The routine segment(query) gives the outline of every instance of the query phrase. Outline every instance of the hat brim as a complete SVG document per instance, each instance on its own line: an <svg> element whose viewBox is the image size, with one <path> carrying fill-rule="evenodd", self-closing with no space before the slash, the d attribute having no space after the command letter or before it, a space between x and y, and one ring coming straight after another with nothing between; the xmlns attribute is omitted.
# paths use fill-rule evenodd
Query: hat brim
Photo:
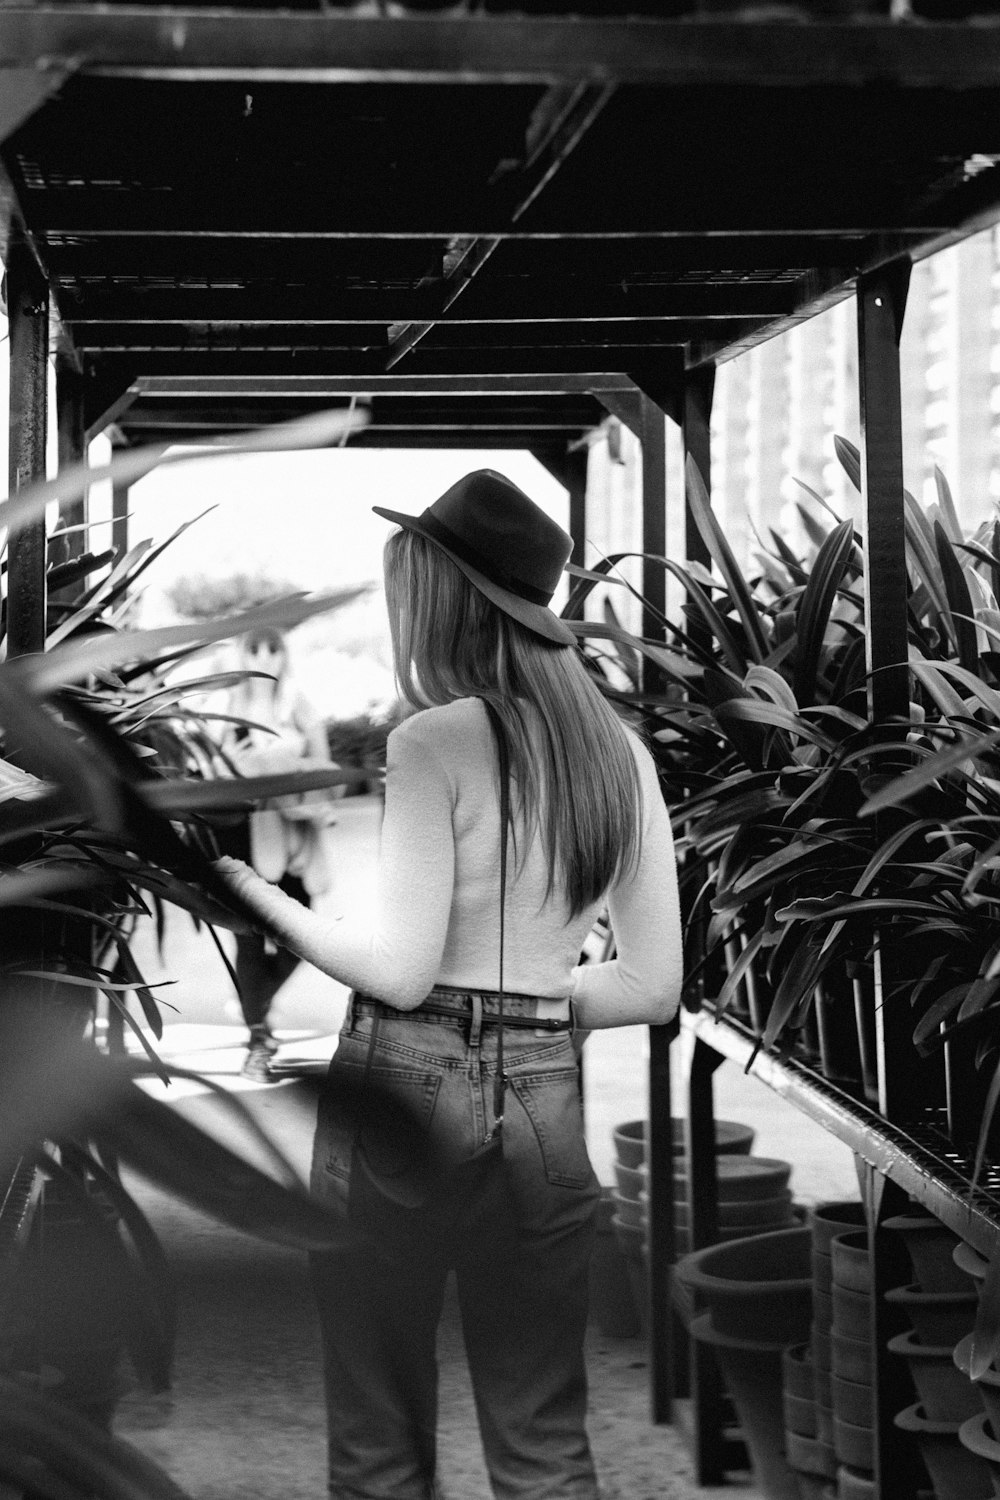
<svg viewBox="0 0 1000 1500"><path fill-rule="evenodd" d="M423 537L451 560L475 588L495 605L527 628L550 642L563 646L576 644L576 635L548 606L535 604L500 586L466 562L424 528L420 517L373 506L373 512L383 518Z"/></svg>

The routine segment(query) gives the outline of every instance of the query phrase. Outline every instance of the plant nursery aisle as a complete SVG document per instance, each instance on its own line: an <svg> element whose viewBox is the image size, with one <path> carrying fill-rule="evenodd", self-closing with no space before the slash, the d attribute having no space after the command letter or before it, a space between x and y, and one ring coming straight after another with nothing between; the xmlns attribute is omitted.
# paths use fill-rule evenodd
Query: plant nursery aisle
<svg viewBox="0 0 1000 1500"><path fill-rule="evenodd" d="M195 1500L319 1500L325 1493L324 1415L318 1342L304 1257L223 1228L134 1179L130 1184L162 1238L179 1284L179 1341L174 1388L167 1396L149 1396L134 1388L123 1396L115 1426L117 1433L157 1460ZM645 1347L640 1339L607 1339L592 1328L588 1342L591 1377L591 1432L605 1500L756 1500L756 1490L739 1482L724 1489L697 1489L681 1433L671 1427L653 1427L648 1420ZM442 1500L488 1500L489 1490L482 1462L454 1298L449 1298L440 1338L441 1378L440 1448Z"/></svg>

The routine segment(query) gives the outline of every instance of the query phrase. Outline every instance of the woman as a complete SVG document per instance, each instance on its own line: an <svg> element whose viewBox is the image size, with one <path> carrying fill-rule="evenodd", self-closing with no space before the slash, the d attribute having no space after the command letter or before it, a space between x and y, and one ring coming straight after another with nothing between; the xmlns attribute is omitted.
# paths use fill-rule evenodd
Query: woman
<svg viewBox="0 0 1000 1500"><path fill-rule="evenodd" d="M400 527L385 546L386 591L399 689L417 712L389 736L377 909L367 931L326 926L235 862L223 862L231 881L277 939L354 990L320 1112L313 1162L313 1189L348 1214L359 1133L337 1101L371 1078L409 1105L446 1161L459 1162L481 1146L492 1128L498 1036L500 794L497 749L486 704L497 710L509 756L512 820L503 945L503 1070L507 1081L502 1143L507 1206L473 1227L428 1205L408 1214L405 1232L366 1240L363 1222L341 1248L313 1259L324 1341L329 1423L330 1493L346 1500L422 1500L434 1494L436 1387L434 1341L448 1268L454 1266L480 1427L494 1495L504 1500L596 1499L598 1493L585 1427L586 1384L583 1357L589 1261L599 1189L584 1143L573 1031L670 1020L679 1002L681 967L676 874L669 822L650 755L603 699L576 653L574 635L548 606L570 551L570 538L509 480L491 470L462 478L418 518L375 508ZM606 901L618 946L614 961L578 965L582 943ZM399 1157L380 1164L387 1177L406 1168Z"/></svg>

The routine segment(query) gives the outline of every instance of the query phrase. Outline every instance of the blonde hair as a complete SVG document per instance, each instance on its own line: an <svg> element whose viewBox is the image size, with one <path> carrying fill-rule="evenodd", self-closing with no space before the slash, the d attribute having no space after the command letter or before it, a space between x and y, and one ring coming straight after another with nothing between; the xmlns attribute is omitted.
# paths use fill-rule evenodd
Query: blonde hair
<svg viewBox="0 0 1000 1500"><path fill-rule="evenodd" d="M419 710L475 695L495 705L506 731L511 763L512 799L527 837L538 831L548 865L548 896L558 884L565 892L571 917L580 913L635 867L640 853L642 795L630 732L592 680L577 651L548 642L489 602L438 547L407 528L389 536L384 553L386 594L397 684L402 698Z"/></svg>

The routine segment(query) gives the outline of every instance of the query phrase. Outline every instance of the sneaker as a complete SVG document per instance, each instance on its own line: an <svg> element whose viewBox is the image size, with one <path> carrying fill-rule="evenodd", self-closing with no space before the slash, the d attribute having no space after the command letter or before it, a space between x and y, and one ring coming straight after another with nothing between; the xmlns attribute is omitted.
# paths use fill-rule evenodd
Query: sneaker
<svg viewBox="0 0 1000 1500"><path fill-rule="evenodd" d="M251 1040L247 1053L241 1068L241 1075L259 1083L275 1082L271 1069L271 1063L275 1050L274 1044L265 1040L256 1038Z"/></svg>

